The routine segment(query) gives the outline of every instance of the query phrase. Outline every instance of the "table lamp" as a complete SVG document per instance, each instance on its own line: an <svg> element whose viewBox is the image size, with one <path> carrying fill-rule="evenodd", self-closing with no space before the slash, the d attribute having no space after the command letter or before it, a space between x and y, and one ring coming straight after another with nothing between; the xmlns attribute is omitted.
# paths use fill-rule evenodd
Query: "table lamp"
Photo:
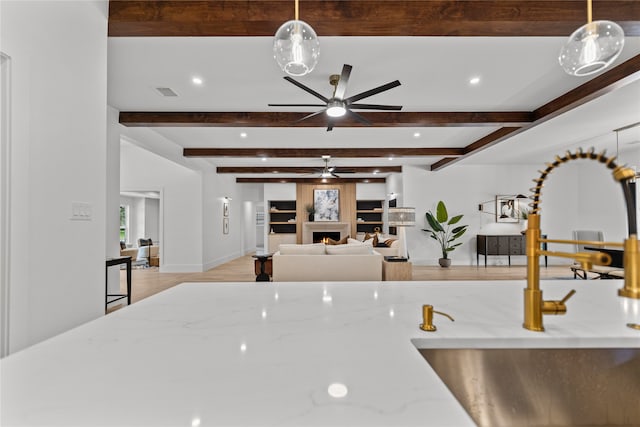
<svg viewBox="0 0 640 427"><path fill-rule="evenodd" d="M402 242L400 257L408 258L407 245L405 227L415 226L415 208L411 207L395 207L393 208L389 208L388 213L388 222L390 227L397 227L399 238Z"/></svg>

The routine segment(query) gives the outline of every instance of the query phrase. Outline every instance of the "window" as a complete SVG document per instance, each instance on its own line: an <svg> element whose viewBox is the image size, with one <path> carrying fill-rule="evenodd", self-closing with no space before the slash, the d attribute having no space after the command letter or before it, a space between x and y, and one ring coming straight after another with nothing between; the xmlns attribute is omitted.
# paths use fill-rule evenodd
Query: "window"
<svg viewBox="0 0 640 427"><path fill-rule="evenodd" d="M129 243L129 205L120 205L120 241L124 241L125 243Z"/></svg>

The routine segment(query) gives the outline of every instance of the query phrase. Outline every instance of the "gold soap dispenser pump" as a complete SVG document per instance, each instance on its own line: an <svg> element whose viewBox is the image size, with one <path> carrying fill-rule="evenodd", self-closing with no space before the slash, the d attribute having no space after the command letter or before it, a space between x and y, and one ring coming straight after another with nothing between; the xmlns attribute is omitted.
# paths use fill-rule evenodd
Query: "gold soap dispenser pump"
<svg viewBox="0 0 640 427"><path fill-rule="evenodd" d="M448 318L452 321L455 321L451 316L443 312L438 311L434 310L432 305L423 305L422 308L423 322L420 326L420 329L424 331L433 332L437 330L436 326L433 323L433 314L436 313L444 316Z"/></svg>

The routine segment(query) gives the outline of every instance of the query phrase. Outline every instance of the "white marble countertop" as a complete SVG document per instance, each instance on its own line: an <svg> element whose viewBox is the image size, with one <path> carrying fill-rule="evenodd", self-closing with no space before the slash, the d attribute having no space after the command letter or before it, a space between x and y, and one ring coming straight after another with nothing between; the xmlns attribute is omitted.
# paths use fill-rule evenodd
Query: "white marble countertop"
<svg viewBox="0 0 640 427"><path fill-rule="evenodd" d="M640 347L640 332L626 327L626 322L640 323L640 301L616 297L621 281L542 281L545 299L560 299L573 287L579 291L569 302L566 316L545 316L546 333L532 332L521 328L524 281L478 282L255 283L187 283L171 289L10 356L1 361L1 426L262 426L473 426L473 422L415 348L513 347ZM420 331L422 304L428 304L455 317L455 323L436 315L437 333ZM347 386L346 397L332 397L327 391L334 382Z"/></svg>

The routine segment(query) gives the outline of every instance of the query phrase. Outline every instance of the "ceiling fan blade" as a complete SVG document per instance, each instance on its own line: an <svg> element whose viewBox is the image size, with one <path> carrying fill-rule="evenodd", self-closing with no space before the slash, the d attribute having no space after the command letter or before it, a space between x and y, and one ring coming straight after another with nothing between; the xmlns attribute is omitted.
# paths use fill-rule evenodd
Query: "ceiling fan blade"
<svg viewBox="0 0 640 427"><path fill-rule="evenodd" d="M351 104L350 103L349 108L363 109L382 110L391 110L398 111L402 109L402 106L394 105L389 105L369 104L365 104L357 103L355 104Z"/></svg>
<svg viewBox="0 0 640 427"><path fill-rule="evenodd" d="M356 95L355 95L343 100L348 103L352 103L362 99L379 93L396 87L402 84L397 80L394 81L369 90Z"/></svg>
<svg viewBox="0 0 640 427"><path fill-rule="evenodd" d="M342 100L344 97L349 79L352 68L352 66L344 63L340 78L336 87L334 98Z"/></svg>
<svg viewBox="0 0 640 427"><path fill-rule="evenodd" d="M307 115L303 117L302 118L295 121L294 123L297 123L312 117L325 112L324 108L323 110L318 111Z"/></svg>
<svg viewBox="0 0 640 427"><path fill-rule="evenodd" d="M268 106L283 107L326 107L326 105L324 104L268 104Z"/></svg>
<svg viewBox="0 0 640 427"><path fill-rule="evenodd" d="M285 76L284 79L304 90L309 93L322 100L323 102L328 103L329 99L320 94L307 86L299 82L288 76Z"/></svg>
<svg viewBox="0 0 640 427"><path fill-rule="evenodd" d="M340 178L339 175L338 175L333 172L331 172L331 176L336 178Z"/></svg>
<svg viewBox="0 0 640 427"><path fill-rule="evenodd" d="M371 126L372 124L370 121L359 114L348 109L346 110L349 116L350 115L357 120L362 123L368 126Z"/></svg>

